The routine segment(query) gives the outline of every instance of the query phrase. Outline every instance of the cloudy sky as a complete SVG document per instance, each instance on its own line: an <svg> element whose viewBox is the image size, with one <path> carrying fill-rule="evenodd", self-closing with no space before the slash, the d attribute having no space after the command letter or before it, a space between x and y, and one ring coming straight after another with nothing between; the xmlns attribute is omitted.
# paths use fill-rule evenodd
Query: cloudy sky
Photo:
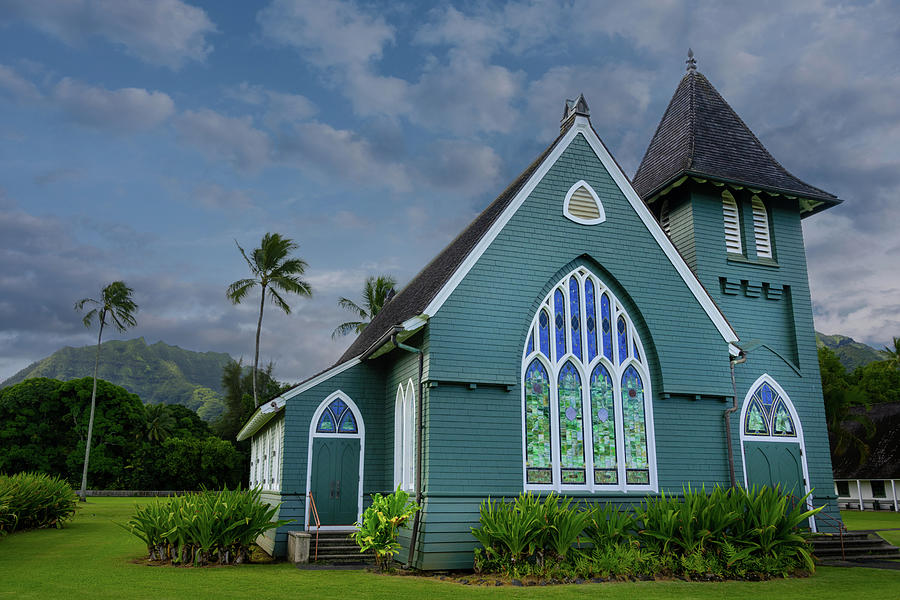
<svg viewBox="0 0 900 600"><path fill-rule="evenodd" d="M564 99L584 92L592 108L592 124L631 176L683 72L686 49L693 46L700 68L782 163L800 178L842 197L845 204L804 222L817 329L881 345L900 333L899 202L900 174L900 7L897 2L785 2L725 3L714 1L442 3L275 0L237 3L191 0L0 0L0 380L64 345L91 344L94 334L83 328L72 304L114 279L125 279L139 302L138 327L128 334L197 350L223 351L252 361L255 303L233 307L224 298L227 284L247 274L234 242L253 248L267 230L298 240L315 296L294 301L290 317L272 310L265 316L261 358L274 361L279 378L295 382L329 365L351 341L329 335L347 316L336 307L338 296L356 297L367 274L390 273L403 285L554 139Z"/></svg>

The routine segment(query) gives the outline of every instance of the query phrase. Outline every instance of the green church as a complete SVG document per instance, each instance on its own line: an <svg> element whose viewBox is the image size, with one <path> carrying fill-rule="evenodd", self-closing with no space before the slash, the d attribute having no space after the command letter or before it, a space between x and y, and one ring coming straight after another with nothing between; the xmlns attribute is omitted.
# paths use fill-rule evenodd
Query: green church
<svg viewBox="0 0 900 600"><path fill-rule="evenodd" d="M566 102L559 135L486 209L389 301L335 364L260 407L237 436L252 441L250 484L262 489L265 500L281 503L279 518L296 520L260 542L275 556L283 556L291 530L351 531L371 494L401 488L414 494L424 509L401 535L401 560L421 569L471 568L476 541L470 532L483 500L554 491L581 501L627 504L663 491L679 494L684 486L777 485L827 508L809 524L814 531L832 531L837 512L818 364L801 221L841 200L794 177L772 156L690 59L688 70L675 91L633 180L629 180L592 127L585 98Z"/></svg>

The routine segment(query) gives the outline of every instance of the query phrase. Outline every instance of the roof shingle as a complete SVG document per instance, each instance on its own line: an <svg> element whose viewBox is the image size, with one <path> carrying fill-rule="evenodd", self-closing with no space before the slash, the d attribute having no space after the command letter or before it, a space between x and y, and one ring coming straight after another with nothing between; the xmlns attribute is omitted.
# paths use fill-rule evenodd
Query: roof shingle
<svg viewBox="0 0 900 600"><path fill-rule="evenodd" d="M833 205L841 201L833 195L806 183L789 173L769 152L707 79L699 72L689 71L681 80L660 122L633 180L633 187L645 200L664 186L683 174L701 175L791 194Z"/></svg>

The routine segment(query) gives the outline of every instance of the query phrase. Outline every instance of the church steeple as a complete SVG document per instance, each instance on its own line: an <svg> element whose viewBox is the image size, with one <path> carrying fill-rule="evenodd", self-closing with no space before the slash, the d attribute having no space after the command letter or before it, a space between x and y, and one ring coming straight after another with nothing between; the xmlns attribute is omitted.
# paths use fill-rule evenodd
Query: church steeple
<svg viewBox="0 0 900 600"><path fill-rule="evenodd" d="M662 118L633 180L634 189L647 201L664 187L684 175L693 175L728 183L748 186L798 197L808 201L803 204L807 215L841 202L834 195L805 183L786 170L768 151L703 74L698 71L693 52L688 52L687 69Z"/></svg>

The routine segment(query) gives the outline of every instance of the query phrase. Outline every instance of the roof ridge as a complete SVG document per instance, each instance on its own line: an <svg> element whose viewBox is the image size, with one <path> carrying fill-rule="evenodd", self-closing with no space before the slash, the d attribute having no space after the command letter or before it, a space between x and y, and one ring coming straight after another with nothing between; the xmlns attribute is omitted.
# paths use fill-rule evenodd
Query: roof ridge
<svg viewBox="0 0 900 600"><path fill-rule="evenodd" d="M683 168L689 170L693 166L694 160L695 143L696 137L696 120L695 101L696 87L694 77L696 73L696 67L688 72L689 82L689 146L687 162Z"/></svg>

